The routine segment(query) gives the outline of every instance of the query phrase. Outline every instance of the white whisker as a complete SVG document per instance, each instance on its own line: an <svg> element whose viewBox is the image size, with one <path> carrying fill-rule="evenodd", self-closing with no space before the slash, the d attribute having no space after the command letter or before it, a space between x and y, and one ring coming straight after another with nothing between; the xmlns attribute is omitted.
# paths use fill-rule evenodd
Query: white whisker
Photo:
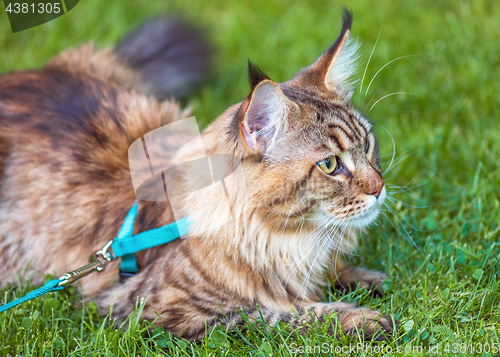
<svg viewBox="0 0 500 357"><path fill-rule="evenodd" d="M413 95L418 97L422 97L414 93L408 92L395 92L384 96L376 101L371 107L368 113L368 115L375 106L377 104L382 100L386 98L394 95L403 94Z"/></svg>
<svg viewBox="0 0 500 357"><path fill-rule="evenodd" d="M365 98L371 86L371 85L379 73L386 67L390 64L401 59L409 57L415 57L418 55L405 55L392 60L387 63L379 69L373 77L369 84L365 93ZM364 101L363 102L364 104Z"/></svg>
<svg viewBox="0 0 500 357"><path fill-rule="evenodd" d="M379 40L383 26L383 20L375 43L373 47L370 55L364 70L363 75L361 81L359 93L359 99L361 99L362 92L363 86L364 81L367 70L370 63L371 59ZM364 102L364 97L363 99L363 104Z"/></svg>
<svg viewBox="0 0 500 357"><path fill-rule="evenodd" d="M420 206L416 206L408 204L404 202L393 197L386 197L393 203L399 203L403 206L409 208L414 208L418 209L427 208L433 207L433 205Z"/></svg>
<svg viewBox="0 0 500 357"><path fill-rule="evenodd" d="M396 215L394 217L398 222L406 233L406 238L407 236L409 240L424 258L425 258L425 256L416 243L413 239L404 225L399 219ZM400 214L393 210L386 204L386 206L389 210L391 213L399 215ZM394 228L397 230L390 220L389 221L393 227ZM406 223L408 224L409 223L405 220ZM414 227L410 225L413 229Z"/></svg>

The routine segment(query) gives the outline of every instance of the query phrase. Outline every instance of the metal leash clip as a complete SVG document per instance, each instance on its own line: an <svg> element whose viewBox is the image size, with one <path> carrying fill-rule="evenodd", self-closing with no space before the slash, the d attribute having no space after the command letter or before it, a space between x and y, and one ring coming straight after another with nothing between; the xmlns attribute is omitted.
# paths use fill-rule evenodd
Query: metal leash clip
<svg viewBox="0 0 500 357"><path fill-rule="evenodd" d="M85 266L65 274L58 279L62 281L57 285L61 286L65 286L74 282L94 272L95 271L100 272L104 271L107 264L117 258L108 250L114 241L115 240L111 240L100 250L99 250L90 256L89 260L89 264Z"/></svg>

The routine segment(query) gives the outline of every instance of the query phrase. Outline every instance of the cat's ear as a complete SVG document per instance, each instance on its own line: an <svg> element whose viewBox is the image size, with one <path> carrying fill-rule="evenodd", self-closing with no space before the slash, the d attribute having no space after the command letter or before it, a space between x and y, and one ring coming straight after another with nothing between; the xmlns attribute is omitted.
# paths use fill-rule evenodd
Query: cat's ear
<svg viewBox="0 0 500 357"><path fill-rule="evenodd" d="M249 61L249 77L252 90L251 94L243 104L243 116L241 124L241 132L244 139L250 149L255 152L259 151L263 152L268 150L283 136L287 129L287 117L296 104L288 99L278 85L267 76Z"/></svg>
<svg viewBox="0 0 500 357"><path fill-rule="evenodd" d="M357 62L359 58L358 51L359 47L358 43L350 38L351 29L353 18L352 13L343 7L342 25L342 29L339 36L332 46L325 51L316 62L309 67L304 69L297 74L297 78L307 81L316 85L325 85L330 91L339 91L346 95L351 92L355 83L351 80L357 69Z"/></svg>

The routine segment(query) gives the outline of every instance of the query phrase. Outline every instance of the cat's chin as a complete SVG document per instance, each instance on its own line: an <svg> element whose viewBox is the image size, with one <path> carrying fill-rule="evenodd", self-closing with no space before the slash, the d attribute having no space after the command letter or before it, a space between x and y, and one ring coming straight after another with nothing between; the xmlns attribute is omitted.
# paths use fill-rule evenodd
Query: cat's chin
<svg viewBox="0 0 500 357"><path fill-rule="evenodd" d="M378 198L372 197L372 205L364 211L355 217L349 219L345 225L351 227L359 228L363 228L368 226L375 221L379 214L386 197L386 190L385 186L384 186Z"/></svg>
<svg viewBox="0 0 500 357"><path fill-rule="evenodd" d="M383 204L387 195L385 185L377 199L373 195L368 202L370 206L357 215L346 220L336 221L334 219L333 224L335 225L356 228L364 228L368 226L375 221L379 214Z"/></svg>

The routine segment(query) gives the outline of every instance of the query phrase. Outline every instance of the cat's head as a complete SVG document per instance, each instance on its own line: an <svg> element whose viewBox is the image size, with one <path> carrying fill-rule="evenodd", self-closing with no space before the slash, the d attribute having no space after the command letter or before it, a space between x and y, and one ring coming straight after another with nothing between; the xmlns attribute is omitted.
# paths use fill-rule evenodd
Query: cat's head
<svg viewBox="0 0 500 357"><path fill-rule="evenodd" d="M291 81L277 84L249 62L249 73L252 90L233 118L232 125L239 144L245 148L242 163L245 168L246 182L249 200L253 201L253 215L276 229L283 229L284 221L291 229L305 219L327 221L331 224L363 227L371 223L377 217L386 194L379 163L378 145L370 124L350 103L350 79L354 70L357 47L349 38L353 16L344 9L342 31L335 43L312 65L299 71Z"/></svg>

